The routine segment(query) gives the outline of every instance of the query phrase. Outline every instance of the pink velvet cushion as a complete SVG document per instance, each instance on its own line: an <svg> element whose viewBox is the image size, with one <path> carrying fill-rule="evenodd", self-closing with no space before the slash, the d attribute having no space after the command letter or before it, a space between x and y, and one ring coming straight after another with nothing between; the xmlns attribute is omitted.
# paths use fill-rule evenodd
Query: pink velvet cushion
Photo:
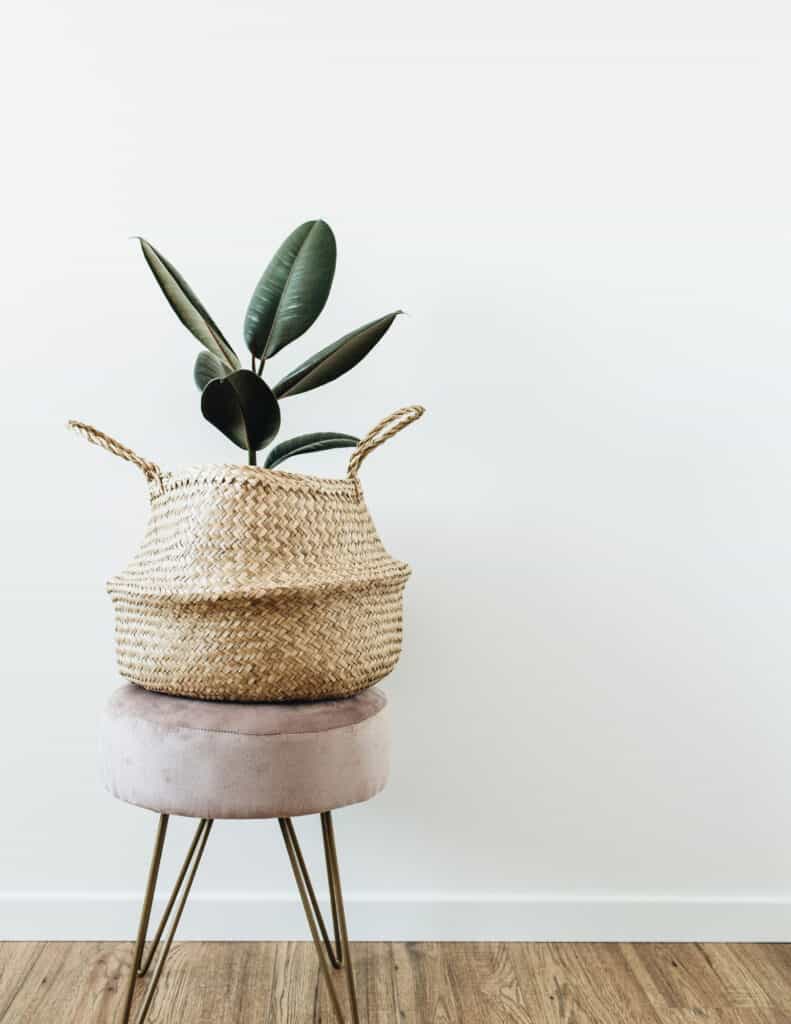
<svg viewBox="0 0 791 1024"><path fill-rule="evenodd" d="M374 687L347 699L307 703L253 704L211 702L163 695L127 684L114 692L105 711L102 733L102 763L106 788L118 799L162 813L219 819L286 817L320 812L367 800L384 788L389 768L389 736L386 697Z"/></svg>

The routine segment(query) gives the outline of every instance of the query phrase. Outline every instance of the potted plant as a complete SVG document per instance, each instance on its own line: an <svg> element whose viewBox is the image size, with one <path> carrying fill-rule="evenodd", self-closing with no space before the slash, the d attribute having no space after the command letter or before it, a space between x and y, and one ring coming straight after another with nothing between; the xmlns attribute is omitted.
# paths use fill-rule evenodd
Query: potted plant
<svg viewBox="0 0 791 1024"><path fill-rule="evenodd" d="M73 420L70 424L90 440L139 466L149 483L151 513L145 538L129 566L107 582L116 613L116 644L120 673L145 688L207 699L254 700L304 700L350 695L376 682L395 666L401 647L403 591L410 569L386 553L366 507L358 477L359 467L370 452L423 414L421 406L408 406L387 417L362 439L334 430L288 438L270 449L261 467L256 456L276 439L281 425L280 402L333 381L356 366L386 334L399 312L390 313L353 330L301 363L270 387L263 374L269 360L308 329L324 308L334 276L337 244L327 223L317 220L300 225L280 246L256 286L245 317L244 332L251 368L243 368L236 352L174 265L142 238L142 253L172 309L203 347L193 367L204 417L247 454L248 465L204 465L170 473L94 428ZM294 455L343 447L353 447L346 479L329 479L286 473L275 468Z"/></svg>

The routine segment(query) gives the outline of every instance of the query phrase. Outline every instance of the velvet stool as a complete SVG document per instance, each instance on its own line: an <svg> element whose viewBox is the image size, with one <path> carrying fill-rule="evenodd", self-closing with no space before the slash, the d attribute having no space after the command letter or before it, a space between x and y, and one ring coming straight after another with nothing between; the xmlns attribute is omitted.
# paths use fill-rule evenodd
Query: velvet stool
<svg viewBox="0 0 791 1024"><path fill-rule="evenodd" d="M208 702L153 693L127 684L113 693L104 715L101 744L102 766L106 788L119 800L157 812L159 819L122 1017L123 1024L129 1023L137 978L147 975L172 914L172 919L135 1021L139 1024L146 1018L215 819L277 819L337 1020L342 1024L345 1019L335 974L345 975L351 1024L359 1021L331 810L367 800L385 787L389 764L389 735L386 697L376 687L346 699L306 703L256 704ZM149 949L145 949L155 889L170 814L200 819ZM331 941L298 841L292 817L320 814L333 926Z"/></svg>

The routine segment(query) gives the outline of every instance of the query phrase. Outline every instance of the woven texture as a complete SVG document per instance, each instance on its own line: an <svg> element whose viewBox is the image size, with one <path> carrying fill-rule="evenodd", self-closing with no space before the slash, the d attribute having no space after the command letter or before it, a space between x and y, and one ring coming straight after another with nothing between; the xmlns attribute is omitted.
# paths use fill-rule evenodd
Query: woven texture
<svg viewBox="0 0 791 1024"><path fill-rule="evenodd" d="M115 610L117 658L121 674L138 685L161 692L215 700L268 701L324 699L351 695L377 682L392 670L400 654L402 631L402 596L410 567L387 554L366 507L356 471L367 454L424 413L420 406L399 410L374 428L353 452L347 479L325 479L248 466L203 466L167 473L95 429L73 421L70 425L89 439L139 466L148 480L151 503L149 524L140 549L127 568L107 582Z"/></svg>

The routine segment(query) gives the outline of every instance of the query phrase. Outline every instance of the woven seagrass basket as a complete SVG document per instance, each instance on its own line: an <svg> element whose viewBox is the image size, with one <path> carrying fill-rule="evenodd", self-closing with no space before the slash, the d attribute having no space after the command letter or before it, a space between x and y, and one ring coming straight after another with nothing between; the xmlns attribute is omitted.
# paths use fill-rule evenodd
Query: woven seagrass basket
<svg viewBox="0 0 791 1024"><path fill-rule="evenodd" d="M127 568L107 582L116 615L116 645L119 670L127 679L147 689L197 698L242 701L276 701L326 699L351 695L374 684L392 670L400 654L402 631L402 597L410 566L389 556L378 536L363 497L357 471L369 453L423 414L421 406L400 409L379 424L353 449L346 479L327 479L241 465L205 465L167 473L94 428L72 420L69 425L91 441L140 467L149 483L150 519L141 547Z"/></svg>

